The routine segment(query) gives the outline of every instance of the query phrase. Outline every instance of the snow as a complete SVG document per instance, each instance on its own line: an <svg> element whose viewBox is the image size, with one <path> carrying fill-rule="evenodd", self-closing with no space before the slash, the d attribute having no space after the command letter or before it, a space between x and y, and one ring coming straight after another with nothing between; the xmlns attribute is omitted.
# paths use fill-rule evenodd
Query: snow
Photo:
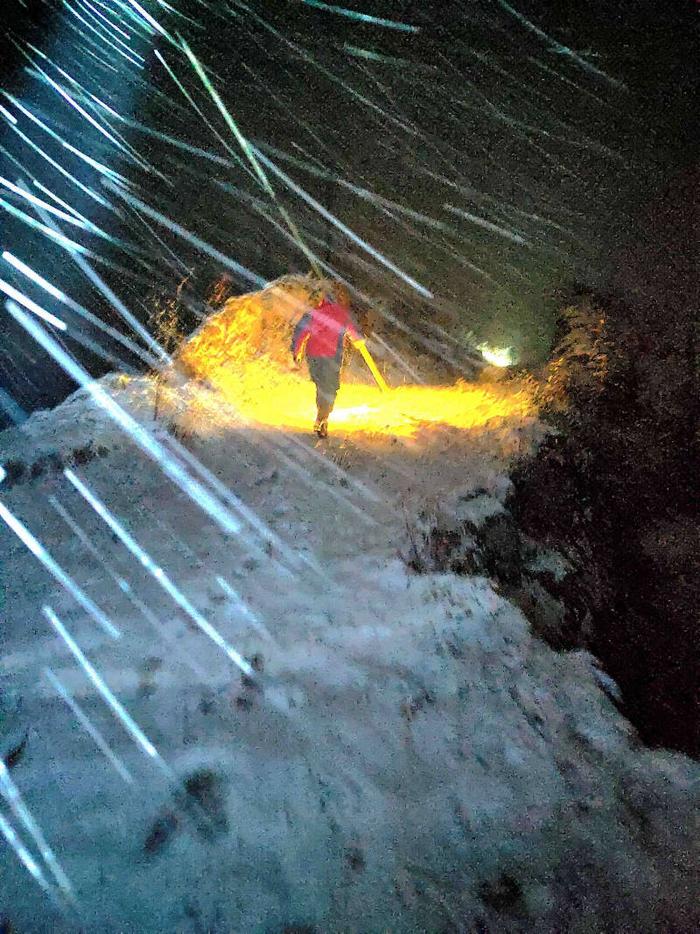
<svg viewBox="0 0 700 934"><path fill-rule="evenodd" d="M307 436L239 428L188 438L188 449L261 520L239 537L224 533L123 436L81 390L52 412L39 413L0 437L0 462L8 472L0 491L3 503L31 529L78 584L124 634L110 639L44 571L7 527L0 531L4 594L0 740L4 756L28 730L27 745L10 773L75 889L81 917L59 915L7 847L3 857L3 911L19 931L281 931L295 924L322 931L520 930L667 929L672 922L691 930L694 910L688 884L696 844L688 817L698 802L700 768L680 755L644 749L601 685L601 674L587 652L557 654L532 635L525 617L484 578L410 574L400 557L408 522L426 506L445 510L459 502L472 522L504 509L509 458L543 430L532 420L499 420L473 433L425 429L412 442L338 437L317 448ZM204 617L257 669L249 681L200 630L116 538L55 466L10 482L10 462L31 464L53 452L95 493ZM140 749L110 712L41 611L49 605L164 760L164 768ZM123 407L167 442L164 426L153 422L152 384L111 375L100 382ZM58 693L44 669L50 668L134 779L129 785ZM291 566L268 532L309 562ZM47 499L51 495L73 519L73 530ZM92 553L75 533L76 522L95 547ZM90 445L91 456L76 464L73 453ZM187 779L201 794L183 792Z"/></svg>
<svg viewBox="0 0 700 934"><path fill-rule="evenodd" d="M548 573L552 575L553 579L557 582L561 582L571 570L571 565L561 554L553 550L541 547L538 547L528 565L528 570L535 574Z"/></svg>

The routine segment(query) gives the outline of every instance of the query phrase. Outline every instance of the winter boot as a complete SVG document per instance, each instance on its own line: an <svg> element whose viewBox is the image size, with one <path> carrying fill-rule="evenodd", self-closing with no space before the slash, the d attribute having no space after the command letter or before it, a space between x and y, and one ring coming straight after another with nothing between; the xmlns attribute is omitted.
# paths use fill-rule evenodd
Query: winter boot
<svg viewBox="0 0 700 934"><path fill-rule="evenodd" d="M332 402L324 398L317 398L317 414L314 429L319 438L326 438L328 434L328 419L333 407Z"/></svg>

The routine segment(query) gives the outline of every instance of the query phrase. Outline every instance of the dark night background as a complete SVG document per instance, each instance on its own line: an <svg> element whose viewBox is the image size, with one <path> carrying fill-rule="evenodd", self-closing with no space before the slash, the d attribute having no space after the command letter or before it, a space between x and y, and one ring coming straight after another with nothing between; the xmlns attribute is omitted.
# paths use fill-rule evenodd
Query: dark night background
<svg viewBox="0 0 700 934"><path fill-rule="evenodd" d="M649 209L695 160L698 44L694 3L525 3L519 11L628 88L621 92L555 52L496 3L364 4L362 10L420 26L420 34L378 28L297 3L239 6L220 16L193 0L178 7L198 22L178 21L242 129L254 143L275 148L277 163L337 216L437 296L429 303L363 254L275 181L278 196L293 212L315 250L373 299L382 298L393 315L430 338L440 326L465 343L471 335L516 347L523 363L542 361L549 349L561 290L576 282L601 288L625 282L625 258L650 228ZM147 202L265 278L308 268L304 255L279 232L279 218L241 165L228 167L178 150L148 132L148 128L227 158L222 144L194 112L153 54L156 46L174 62L165 42L152 47L140 74L99 68L98 86L127 122L117 126L127 141L168 177L145 176L23 68L24 56L7 41L2 80L68 139L80 140L93 155L129 176ZM73 205L110 233L143 248L142 259L124 264L121 249L101 242L97 253L120 264L120 271L100 268L133 313L145 322L155 294L172 294L186 272L192 300L201 300L222 268L160 228L159 233L183 260L167 269L159 259L162 249L128 209L105 209L78 192ZM69 17L44 3L10 2L7 36L34 44L83 81L93 65L79 50L87 45ZM73 385L4 321L1 377L7 392L26 410L56 403ZM32 260L35 268L110 323L123 328L109 305L45 239L3 215L2 244ZM12 155L65 196L65 182L4 126L0 158L6 178L19 177ZM465 220L442 205L448 204L528 237L528 250ZM177 71L219 132L229 134L191 69ZM339 178L431 219L427 221L375 203L333 180ZM96 374L106 365L80 347L76 352ZM36 140L62 162L66 156L37 130ZM347 46L390 58L389 62L356 57ZM85 180L104 193L93 172L82 165Z"/></svg>

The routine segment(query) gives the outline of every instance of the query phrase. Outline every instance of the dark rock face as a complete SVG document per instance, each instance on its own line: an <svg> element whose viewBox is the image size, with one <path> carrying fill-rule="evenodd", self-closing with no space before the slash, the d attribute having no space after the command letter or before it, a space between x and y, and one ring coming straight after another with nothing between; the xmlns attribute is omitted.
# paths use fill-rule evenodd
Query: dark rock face
<svg viewBox="0 0 700 934"><path fill-rule="evenodd" d="M700 522L695 498L700 448L700 392L692 294L688 281L684 291L676 283L677 305L660 307L660 290L652 291L653 300L628 305L610 296L580 295L564 314L560 341L541 390L542 412L554 427L535 455L520 462L512 473L513 489L505 506L476 521L462 516L436 517L428 529L413 537L407 562L416 572L482 574L498 582L502 592L525 612L535 633L557 650L584 648L596 654L622 691L624 711L646 742L700 756L700 698L696 689L700 673ZM547 551L560 554L566 565L565 573L552 573L536 559Z"/></svg>
<svg viewBox="0 0 700 934"><path fill-rule="evenodd" d="M576 570L557 587L547 589L564 603L568 617L562 645L582 645L595 653L622 688L626 712L646 741L700 756L700 707L697 690L700 667L698 608L700 601L700 528L694 495L698 457L698 366L690 302L661 307L657 288L654 299L629 306L609 297L584 297L569 318L579 328L575 340L563 338L563 352L551 364L543 396L544 408L560 431L543 444L534 458L520 464L513 474L514 492L509 505L523 533L566 554Z"/></svg>
<svg viewBox="0 0 700 934"><path fill-rule="evenodd" d="M507 585L516 586L520 584L523 572L523 546L519 532L511 516L505 513L500 513L487 518L479 528L474 530L477 538L480 562L487 575Z"/></svg>

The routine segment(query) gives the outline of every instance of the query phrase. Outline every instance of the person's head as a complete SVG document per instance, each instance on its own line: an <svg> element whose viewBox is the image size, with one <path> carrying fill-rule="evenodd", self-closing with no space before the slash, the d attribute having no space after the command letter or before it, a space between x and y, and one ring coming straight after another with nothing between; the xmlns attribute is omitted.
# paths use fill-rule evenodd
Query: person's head
<svg viewBox="0 0 700 934"><path fill-rule="evenodd" d="M351 302L348 288L342 283L337 281L332 283L332 297L335 302L347 308L349 308Z"/></svg>
<svg viewBox="0 0 700 934"><path fill-rule="evenodd" d="M317 307L325 301L333 302L349 308L351 303L349 290L344 284L336 280L327 279L318 280L313 286L309 294L309 302L312 307Z"/></svg>

